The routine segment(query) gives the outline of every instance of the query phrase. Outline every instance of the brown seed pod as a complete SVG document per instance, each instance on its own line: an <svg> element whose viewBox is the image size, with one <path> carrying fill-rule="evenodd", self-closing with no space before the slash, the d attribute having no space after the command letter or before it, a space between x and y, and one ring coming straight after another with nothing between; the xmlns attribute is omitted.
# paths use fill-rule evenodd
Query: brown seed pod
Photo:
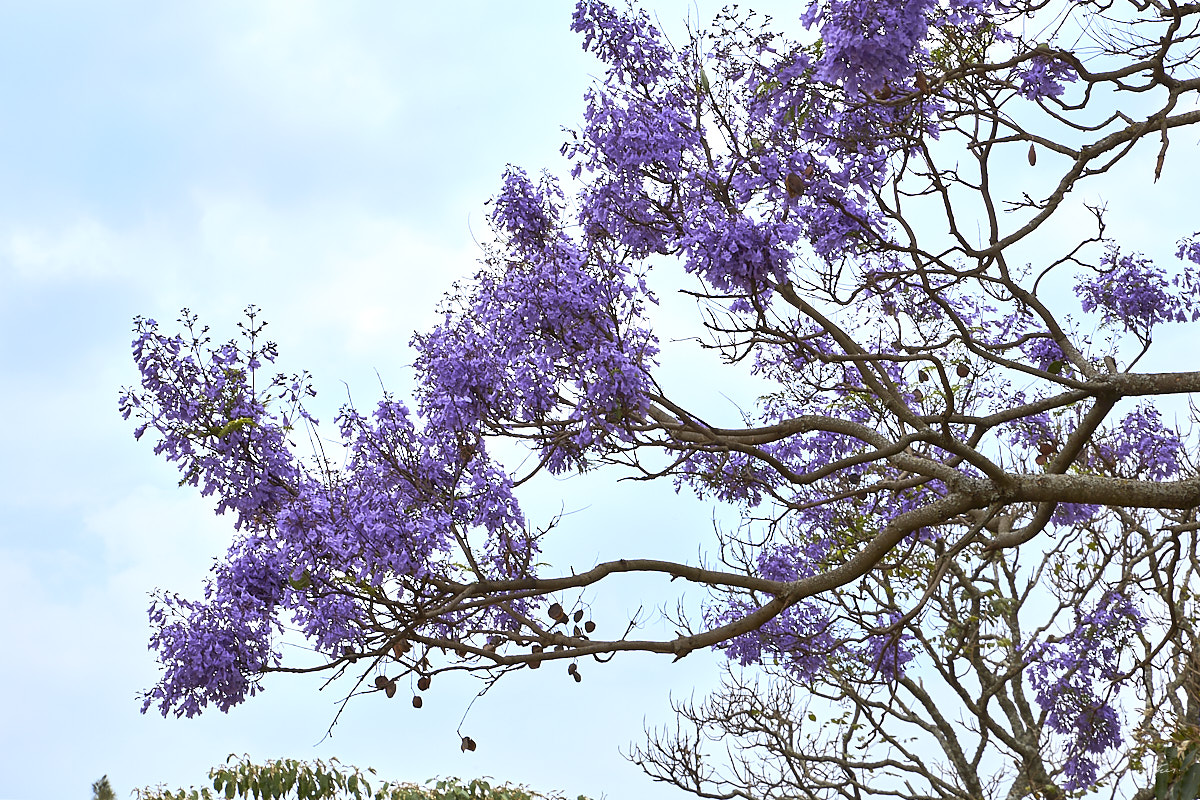
<svg viewBox="0 0 1200 800"><path fill-rule="evenodd" d="M387 686L390 681L386 676L381 675L374 678L374 684L377 689L383 689Z"/></svg>
<svg viewBox="0 0 1200 800"><path fill-rule="evenodd" d="M922 390L918 389L913 392L914 400L917 402L921 402L923 399L923 395Z"/></svg>
<svg viewBox="0 0 1200 800"><path fill-rule="evenodd" d="M389 681L385 689L385 693L389 699L395 696L397 689L397 687L394 681Z"/></svg>
<svg viewBox="0 0 1200 800"><path fill-rule="evenodd" d="M918 373L918 380L922 382L927 381L929 378L927 371L922 369Z"/></svg>
<svg viewBox="0 0 1200 800"><path fill-rule="evenodd" d="M431 684L431 680L430 676L426 675L419 678L417 682L417 686L420 691L428 690Z"/></svg>
<svg viewBox="0 0 1200 800"><path fill-rule="evenodd" d="M419 695L414 695L412 699L412 706L417 709L421 708L423 704L423 698Z"/></svg>
<svg viewBox="0 0 1200 800"><path fill-rule="evenodd" d="M392 650L396 659L399 660L411 649L411 645L406 640L398 639L393 643Z"/></svg>
<svg viewBox="0 0 1200 800"><path fill-rule="evenodd" d="M970 368L965 364L959 364L956 369L956 372L959 377L964 378L968 377L970 374Z"/></svg>
<svg viewBox="0 0 1200 800"><path fill-rule="evenodd" d="M461 751L463 752L476 750L476 742L470 737L462 737L461 746Z"/></svg>
<svg viewBox="0 0 1200 800"><path fill-rule="evenodd" d="M568 674L575 674L578 669L577 664L571 662L567 669Z"/></svg>
<svg viewBox="0 0 1200 800"><path fill-rule="evenodd" d="M1035 460L1035 463L1041 466L1046 464L1048 460L1048 456L1044 455L1038 455Z"/></svg>
<svg viewBox="0 0 1200 800"><path fill-rule="evenodd" d="M581 682L582 678L580 673L576 672L577 673L573 673L573 678L577 683Z"/></svg>
<svg viewBox="0 0 1200 800"><path fill-rule="evenodd" d="M798 174L789 172L785 178L785 188L789 198L794 199L798 197L804 192L805 184Z"/></svg>
<svg viewBox="0 0 1200 800"><path fill-rule="evenodd" d="M1028 153L1028 162L1030 166L1035 166L1037 158L1036 152L1035 145L1031 143Z"/></svg>
<svg viewBox="0 0 1200 800"><path fill-rule="evenodd" d="M805 167L803 171L803 176L805 180L811 180L814 175L815 171L814 165L812 163L808 163Z"/></svg>
<svg viewBox="0 0 1200 800"><path fill-rule="evenodd" d="M915 77L915 82L918 89L922 92L927 92L929 89L929 80L927 75L922 71L917 71Z"/></svg>
<svg viewBox="0 0 1200 800"><path fill-rule="evenodd" d="M584 610L577 610L573 616L573 622L578 623L583 620L584 614Z"/></svg>
<svg viewBox="0 0 1200 800"><path fill-rule="evenodd" d="M564 621L567 617L560 603L555 602L548 608L548 616L553 620L557 622Z"/></svg>
<svg viewBox="0 0 1200 800"><path fill-rule="evenodd" d="M584 629L586 633L591 633L595 630L596 626L595 621L588 620L584 625Z"/></svg>
<svg viewBox="0 0 1200 800"><path fill-rule="evenodd" d="M1054 453L1056 449L1053 443L1048 441L1043 441L1038 444L1039 453L1048 456Z"/></svg>

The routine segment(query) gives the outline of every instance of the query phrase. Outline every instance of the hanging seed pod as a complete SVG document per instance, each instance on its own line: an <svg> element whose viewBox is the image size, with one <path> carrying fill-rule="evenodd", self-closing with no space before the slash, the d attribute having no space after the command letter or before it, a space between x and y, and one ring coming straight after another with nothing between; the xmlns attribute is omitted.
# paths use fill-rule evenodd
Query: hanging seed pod
<svg viewBox="0 0 1200 800"><path fill-rule="evenodd" d="M918 389L913 391L914 400L917 402L921 402L923 399L923 395L922 390Z"/></svg>
<svg viewBox="0 0 1200 800"><path fill-rule="evenodd" d="M803 171L803 176L805 180L810 180L813 178L815 171L814 165L812 163L808 163L805 167Z"/></svg>
<svg viewBox="0 0 1200 800"><path fill-rule="evenodd" d="M547 613L550 618L556 622L564 621L567 617L560 603L554 602L549 608Z"/></svg>
<svg viewBox="0 0 1200 800"><path fill-rule="evenodd" d="M785 178L785 188L789 198L794 199L798 197L804 192L805 184L799 175L789 172Z"/></svg>
<svg viewBox="0 0 1200 800"><path fill-rule="evenodd" d="M917 70L915 77L915 82L918 89L922 92L928 92L929 88L929 80L927 75L922 71Z"/></svg>
<svg viewBox="0 0 1200 800"><path fill-rule="evenodd" d="M389 681L385 689L385 693L389 699L395 696L397 689L397 687L394 681Z"/></svg>
<svg viewBox="0 0 1200 800"><path fill-rule="evenodd" d="M426 675L418 679L417 686L420 691L425 691L429 689L431 684L431 680L430 676Z"/></svg>
<svg viewBox="0 0 1200 800"><path fill-rule="evenodd" d="M461 746L461 752L476 751L476 742L470 737L462 737Z"/></svg>
<svg viewBox="0 0 1200 800"><path fill-rule="evenodd" d="M414 695L412 699L412 706L417 709L420 709L423 705L423 698L419 695Z"/></svg>
<svg viewBox="0 0 1200 800"><path fill-rule="evenodd" d="M578 623L583 620L584 614L583 610L577 610L573 616L573 622Z"/></svg>
<svg viewBox="0 0 1200 800"><path fill-rule="evenodd" d="M956 369L957 375L961 378L967 378L970 374L970 368L965 364L959 364Z"/></svg>
<svg viewBox="0 0 1200 800"><path fill-rule="evenodd" d="M1029 148L1028 155L1028 162L1030 166L1035 166L1037 158L1035 146L1034 144L1031 144Z"/></svg>
<svg viewBox="0 0 1200 800"><path fill-rule="evenodd" d="M381 675L374 678L374 684L377 689L384 689L388 685L390 681L386 676Z"/></svg>
<svg viewBox="0 0 1200 800"><path fill-rule="evenodd" d="M584 625L584 629L586 633L591 633L595 630L596 626L595 621L588 620Z"/></svg>

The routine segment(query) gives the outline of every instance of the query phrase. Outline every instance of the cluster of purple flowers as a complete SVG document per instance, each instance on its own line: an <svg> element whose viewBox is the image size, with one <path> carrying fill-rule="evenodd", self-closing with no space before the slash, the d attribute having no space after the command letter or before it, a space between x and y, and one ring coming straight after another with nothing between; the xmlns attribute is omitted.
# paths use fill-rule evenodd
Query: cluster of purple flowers
<svg viewBox="0 0 1200 800"><path fill-rule="evenodd" d="M1153 329L1158 323L1200 321L1200 282L1194 269L1190 269L1168 281L1165 272L1141 255L1122 254L1115 248L1109 248L1102 260L1101 269L1090 280L1081 275L1075 291L1085 312L1098 311L1106 324L1117 325L1144 340L1149 340ZM1180 246L1180 257L1189 253L1185 245Z"/></svg>
<svg viewBox="0 0 1200 800"><path fill-rule="evenodd" d="M1144 625L1144 618L1129 599L1117 592L1108 592L1091 612L1078 615L1074 630L1058 640L1038 643L1029 649L1027 673L1036 693L1034 698L1045 714L1046 726L1066 738L1066 757L1064 764L1065 790L1070 791L1091 786L1096 782L1099 756L1123 743L1120 721L1116 711L1103 696L1105 683L1110 684L1120 673L1121 654L1127 638Z"/></svg>
<svg viewBox="0 0 1200 800"><path fill-rule="evenodd" d="M1021 64L1014 72L1014 79L1019 85L1019 93L1027 99L1036 100L1047 97L1053 98L1061 96L1065 90L1064 83L1070 83L1077 80L1077 74L1071 65L1064 61L1050 56L1037 55Z"/></svg>
<svg viewBox="0 0 1200 800"><path fill-rule="evenodd" d="M813 599L791 606L756 630L731 639L720 646L726 657L743 665L777 665L801 684L811 684L826 672L849 670L862 677L873 676L881 682L891 682L903 676L906 665L914 659L911 644L913 636L905 630L891 631L901 616L894 611L879 615L878 624L872 627L835 617L830 605ZM805 542L790 542L763 548L757 559L757 573L770 580L791 581L810 576L827 567L833 538L815 538ZM755 606L740 600L712 606L706 611L706 623L715 625L730 622L753 610Z"/></svg>

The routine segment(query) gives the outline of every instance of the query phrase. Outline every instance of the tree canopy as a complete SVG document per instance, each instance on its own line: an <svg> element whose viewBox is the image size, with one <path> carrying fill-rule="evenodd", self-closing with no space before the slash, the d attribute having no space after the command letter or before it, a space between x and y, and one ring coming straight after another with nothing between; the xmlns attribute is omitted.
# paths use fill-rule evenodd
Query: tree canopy
<svg viewBox="0 0 1200 800"><path fill-rule="evenodd" d="M724 688L704 701L679 705L678 729L653 736L632 755L651 774L703 797L1057 798L1101 790L1118 797L1196 797L1200 688L1196 596L1200 555L1195 346L1175 350L1164 372L1155 336L1193 342L1200 313L1200 238L1185 228L1158 255L1110 236L1102 192L1150 192L1168 170L1194 170L1199 4L1157 0L812 0L782 27L731 8L676 48L641 10L579 0L571 27L607 68L562 149L571 166L570 184L510 166L491 202L492 233L474 279L449 291L438 326L415 335L417 389L410 403L387 394L366 413L347 404L336 420L346 460L302 453L296 431L319 425L303 405L315 393L308 373L269 375L278 354L253 306L237 338L220 345L187 309L177 333L138 317L133 347L141 384L123 391L119 408L192 485L234 515L235 539L198 600L161 592L150 612L162 674L143 706L183 716L244 702L271 672L324 671L358 693L396 694L398 678L464 670L490 676L570 662L638 650L677 659L705 647L729 657ZM694 494L738 515L741 524L717 531L708 563L687 560L697 541L681 541L678 561L628 557L596 564L541 564L543 537L570 534L569 521L529 519L519 503L523 485L540 472L559 475L601 469ZM693 396L663 382L653 281L695 298L695 342L720 357L733 382L749 372L772 388L741 414L709 419ZM678 577L707 591L703 612L677 620L677 637L595 629L585 600L633 573ZM321 662L291 665L277 644L286 624L307 638ZM497 454L512 444L533 456L515 468ZM1122 165L1136 166L1136 187L1107 180Z"/></svg>
<svg viewBox="0 0 1200 800"><path fill-rule="evenodd" d="M456 779L430 780L424 785L378 780L374 769L363 770L342 765L335 758L329 762L303 762L292 759L272 760L257 765L244 757L239 758L231 755L225 766L215 767L208 772L212 787L171 790L164 787L149 787L134 792L138 800L231 800L238 798L260 800L415 800L565 800L561 795L546 796L519 786L493 786L485 779L476 779L464 784ZM588 800L581 795L577 800Z"/></svg>

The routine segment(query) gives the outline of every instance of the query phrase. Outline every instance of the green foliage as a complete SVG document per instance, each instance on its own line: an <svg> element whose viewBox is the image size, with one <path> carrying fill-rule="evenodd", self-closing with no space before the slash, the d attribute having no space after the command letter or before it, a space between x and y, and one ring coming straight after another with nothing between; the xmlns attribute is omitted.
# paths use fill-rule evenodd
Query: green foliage
<svg viewBox="0 0 1200 800"><path fill-rule="evenodd" d="M1164 748L1155 784L1155 800L1198 800L1200 796L1200 739L1192 738L1182 738Z"/></svg>
<svg viewBox="0 0 1200 800"><path fill-rule="evenodd" d="M106 774L92 784L93 797L92 800L116 800L116 796Z"/></svg>
<svg viewBox="0 0 1200 800"><path fill-rule="evenodd" d="M456 778L430 780L424 785L378 781L374 768L364 772L355 767L345 766L333 758L329 764L319 761L310 763L287 759L256 765L243 757L230 764L236 758L231 754L225 767L214 767L209 773L213 788L168 790L163 787L134 790L138 800L251 800L392 800L564 800L562 795L543 795L519 786L493 786L479 778L464 784ZM101 800L112 798L111 792Z"/></svg>

